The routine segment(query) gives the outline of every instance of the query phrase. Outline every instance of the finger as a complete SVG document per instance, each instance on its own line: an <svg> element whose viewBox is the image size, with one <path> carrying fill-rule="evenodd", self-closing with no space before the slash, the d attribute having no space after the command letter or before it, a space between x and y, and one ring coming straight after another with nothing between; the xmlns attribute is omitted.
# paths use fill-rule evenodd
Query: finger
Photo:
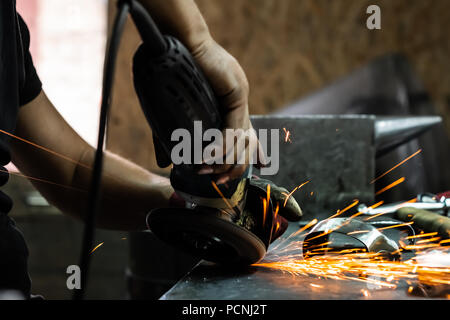
<svg viewBox="0 0 450 320"><path fill-rule="evenodd" d="M281 215L290 221L294 222L297 221L301 220L303 214L302 210L297 202L294 197L291 196L287 201L285 205L281 204L280 210L279 214Z"/></svg>
<svg viewBox="0 0 450 320"><path fill-rule="evenodd" d="M216 179L217 180L217 184L221 184L225 183L230 180L238 179L242 178L248 166L246 165L236 165L232 167L231 166L230 170L223 174L218 175Z"/></svg>
<svg viewBox="0 0 450 320"><path fill-rule="evenodd" d="M278 203L280 207L279 214L284 217L290 221L299 221L303 214L301 209L295 198L289 194L288 190L282 187L279 187L271 183L272 192L271 193L271 198L274 203ZM258 183L260 182L255 182Z"/></svg>
<svg viewBox="0 0 450 320"><path fill-rule="evenodd" d="M205 163L198 172L200 174L222 174L229 173L229 178L238 178L244 173L248 165L253 162L253 154L258 142L254 130L248 131L241 130L231 133L226 129L225 135L232 135L227 138L225 138L226 142L223 148L217 150L222 150L225 155L224 157L220 158L221 154L212 152L208 158L204 158L203 161ZM213 150L221 146L218 144L211 144L207 146Z"/></svg>

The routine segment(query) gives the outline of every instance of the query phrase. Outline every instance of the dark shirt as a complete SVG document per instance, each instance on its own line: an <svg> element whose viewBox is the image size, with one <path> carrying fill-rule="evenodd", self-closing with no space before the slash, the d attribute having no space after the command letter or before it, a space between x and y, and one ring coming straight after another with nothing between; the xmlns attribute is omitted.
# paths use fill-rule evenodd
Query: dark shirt
<svg viewBox="0 0 450 320"><path fill-rule="evenodd" d="M16 0L0 0L0 129L9 133L14 133L19 107L33 100L41 92L41 83L36 73L29 50L30 37L28 29L21 17L16 13ZM6 215L12 209L12 201L7 195L0 191L0 289L18 289L29 295L30 283L27 272L26 263L28 252L21 233L16 228L13 221ZM8 180L9 175L3 166L9 163L11 159L9 143L11 138L0 131L0 189Z"/></svg>

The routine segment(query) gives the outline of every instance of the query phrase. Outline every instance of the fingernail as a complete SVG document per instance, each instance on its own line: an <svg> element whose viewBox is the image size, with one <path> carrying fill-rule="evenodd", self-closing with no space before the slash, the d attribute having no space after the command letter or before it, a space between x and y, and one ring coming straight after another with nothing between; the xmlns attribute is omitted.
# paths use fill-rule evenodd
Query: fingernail
<svg viewBox="0 0 450 320"><path fill-rule="evenodd" d="M214 172L215 171L211 168L203 168L199 170L198 173L199 174L210 174Z"/></svg>
<svg viewBox="0 0 450 320"><path fill-rule="evenodd" d="M221 184L225 184L229 179L229 178L230 177L226 176L224 177L223 177L219 179L218 179L216 183L219 185Z"/></svg>

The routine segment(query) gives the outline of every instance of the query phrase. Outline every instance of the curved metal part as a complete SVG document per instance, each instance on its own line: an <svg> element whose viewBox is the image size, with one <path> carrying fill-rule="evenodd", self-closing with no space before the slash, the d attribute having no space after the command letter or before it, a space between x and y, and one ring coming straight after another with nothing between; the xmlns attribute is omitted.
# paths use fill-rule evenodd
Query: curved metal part
<svg viewBox="0 0 450 320"><path fill-rule="evenodd" d="M396 242L388 238L373 226L370 224L355 219L347 218L334 218L321 221L313 228L311 230L305 238L304 243L304 256L308 251L308 247L312 244L310 241L320 238L321 233L325 244L329 235L333 233L341 234L356 240L361 243L368 252L382 253L391 253L397 251L399 248ZM313 246L317 246L316 242Z"/></svg>

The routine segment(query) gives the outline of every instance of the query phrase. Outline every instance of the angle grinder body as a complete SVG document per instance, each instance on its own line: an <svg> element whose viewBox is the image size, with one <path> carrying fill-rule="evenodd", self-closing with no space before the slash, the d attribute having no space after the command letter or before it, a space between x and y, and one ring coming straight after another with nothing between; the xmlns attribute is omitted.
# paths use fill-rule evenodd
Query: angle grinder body
<svg viewBox="0 0 450 320"><path fill-rule="evenodd" d="M171 164L170 182L176 193L186 201L186 208L156 208L147 215L147 223L152 232L162 240L208 261L235 265L255 263L263 258L269 245L273 221L272 214L267 214L263 222L259 217L264 210L261 199L266 198L266 191L249 183L250 169L247 170L241 178L230 181L225 185L214 185L214 175L197 175L198 163L193 162L174 164L171 159L172 150L178 142L172 139L172 133L178 129L183 129L192 137L203 136L204 129L222 129L222 114L214 92L202 72L185 46L174 37L158 35L162 42L155 46L153 34L151 43L144 38L133 59L133 75L135 90L146 118L152 129L157 162L160 167L167 167ZM265 210L272 212L273 207L270 200ZM195 125L195 121L201 121L201 128ZM194 155L194 143L191 143L192 149L190 154ZM202 141L201 151L206 145ZM153 27L152 32L159 31Z"/></svg>

